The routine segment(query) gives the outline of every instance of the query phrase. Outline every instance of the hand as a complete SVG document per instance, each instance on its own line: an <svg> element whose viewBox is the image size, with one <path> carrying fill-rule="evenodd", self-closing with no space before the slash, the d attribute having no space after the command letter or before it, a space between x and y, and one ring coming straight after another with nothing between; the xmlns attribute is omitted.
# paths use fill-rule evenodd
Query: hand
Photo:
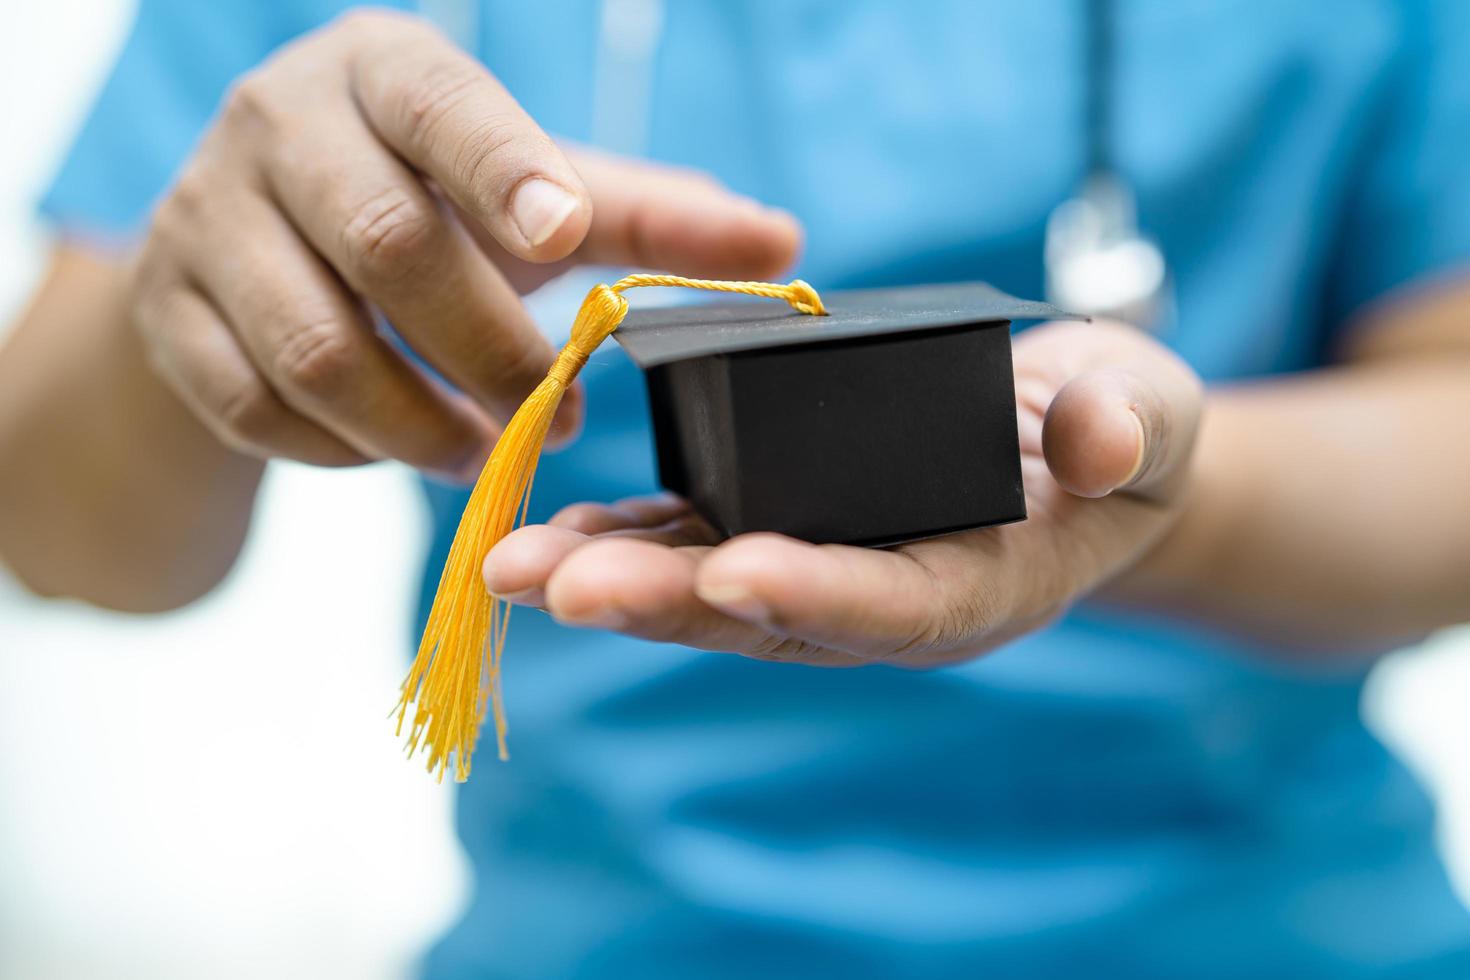
<svg viewBox="0 0 1470 980"><path fill-rule="evenodd" d="M157 211L132 282L132 314L155 370L224 444L247 454L338 466L391 457L453 479L478 473L502 423L543 376L554 355L518 298L574 262L650 266L698 276L769 279L794 261L801 233L792 218L730 193L700 174L560 150L484 68L422 22L396 13L353 13L290 46L236 84L215 124ZM382 311L408 346L455 389L440 383L375 329L372 311ZM557 423L563 437L575 427L580 399L572 392Z"/></svg>
<svg viewBox="0 0 1470 980"><path fill-rule="evenodd" d="M718 544L716 534L679 499L667 496L567 507L547 525L523 527L503 540L486 559L484 573L489 590L515 603L543 606L561 622L758 658L830 666L884 663L922 668L970 659L1046 623L1143 555L1168 528L1180 509L1201 403L1201 383L1182 361L1143 334L1119 323L1051 323L1018 335L1014 348L1019 423L1029 518L1021 524L963 532L884 550L810 544L774 534L746 534Z"/></svg>

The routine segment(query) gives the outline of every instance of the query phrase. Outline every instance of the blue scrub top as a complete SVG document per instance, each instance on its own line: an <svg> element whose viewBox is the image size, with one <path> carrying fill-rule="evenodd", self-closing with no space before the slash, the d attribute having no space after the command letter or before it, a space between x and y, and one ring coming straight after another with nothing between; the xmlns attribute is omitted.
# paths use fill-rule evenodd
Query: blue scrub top
<svg viewBox="0 0 1470 980"><path fill-rule="evenodd" d="M1083 607L1052 627L971 665L933 672L829 671L745 660L559 627L537 613L520 612L504 667L516 756L507 766L485 759L459 795L459 829L479 879L466 917L430 955L428 976L726 977L783 976L1470 977L1470 921L1452 895L1432 844L1432 810L1421 789L1366 731L1358 715L1363 669L1287 667L1272 652L1193 627ZM1164 337L1208 380L1244 378L1315 367L1353 311L1399 285L1450 269L1470 257L1470 4L1373 0L1120 1L1114 147L1175 273L1179 315ZM796 212L810 233L802 275L822 287L982 278L1020 295L1040 294L1043 221L1080 178L1083 164L1083 3L681 1L666 4L663 37L652 62L649 155L713 171L737 189ZM121 238L134 233L207 121L227 82L286 39L329 18L340 4L143 0L135 31L43 207L70 234ZM485 0L471 44L548 130L583 140L592 132L599 7L592 0ZM533 518L576 499L611 499L655 485L641 382L611 344L588 365L589 431L575 450L547 458L538 477ZM428 568L438 569L464 498L459 490L429 486L438 528Z"/></svg>

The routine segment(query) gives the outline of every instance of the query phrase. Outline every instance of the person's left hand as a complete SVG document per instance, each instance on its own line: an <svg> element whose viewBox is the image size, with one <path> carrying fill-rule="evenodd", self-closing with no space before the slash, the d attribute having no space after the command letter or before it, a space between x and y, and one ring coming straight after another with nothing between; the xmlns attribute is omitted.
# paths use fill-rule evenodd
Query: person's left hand
<svg viewBox="0 0 1470 980"><path fill-rule="evenodd" d="M1049 622L1075 601L1138 560L1169 527L1180 508L1203 397L1200 382L1188 367L1168 350L1130 327L1114 323L1050 323L1017 336L1014 349L1019 425L1029 517L1024 523L962 532L886 549L811 544L771 533L745 534L723 542L681 499L665 496L567 507L547 525L525 526L502 541L484 561L485 584L493 593L515 603L542 606L563 623L766 659L837 667L882 663L925 668L970 659Z"/></svg>

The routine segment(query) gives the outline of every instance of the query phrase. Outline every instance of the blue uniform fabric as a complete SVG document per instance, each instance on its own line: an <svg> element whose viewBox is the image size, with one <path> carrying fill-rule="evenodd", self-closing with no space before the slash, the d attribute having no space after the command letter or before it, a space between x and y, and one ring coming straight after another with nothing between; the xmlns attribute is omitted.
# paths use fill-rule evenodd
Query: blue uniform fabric
<svg viewBox="0 0 1470 980"><path fill-rule="evenodd" d="M756 662L557 627L541 614L519 611L505 666L514 761L483 760L459 798L459 829L479 879L464 919L429 957L429 977L934 977L1470 977L1470 920L1451 892L1432 844L1432 809L1421 789L1367 732L1358 716L1363 667L1305 668L1211 632L1083 607L1053 627L968 666L926 673L821 670ZM1141 219L1172 261L1179 311L1163 338L1209 380L1248 378L1317 366L1352 313L1400 286L1461 268L1470 252L1470 4L1373 0L1168 3L1120 0L1115 151L1139 194ZM738 189L795 211L809 230L803 276L821 288L979 278L1021 295L1040 295L1043 221L1082 175L1082 3L915 3L684 0L669 4L654 65L649 154L713 171ZM136 232L232 77L337 6L143 0L136 31L42 208L70 234L117 239ZM548 130L583 140L591 133L599 6L591 0L484 0L477 51ZM611 344L588 364L589 430L575 450L548 457L538 477L533 518L576 499L609 499L654 488L641 380ZM427 567L436 574L464 499L462 491L429 485L438 528Z"/></svg>

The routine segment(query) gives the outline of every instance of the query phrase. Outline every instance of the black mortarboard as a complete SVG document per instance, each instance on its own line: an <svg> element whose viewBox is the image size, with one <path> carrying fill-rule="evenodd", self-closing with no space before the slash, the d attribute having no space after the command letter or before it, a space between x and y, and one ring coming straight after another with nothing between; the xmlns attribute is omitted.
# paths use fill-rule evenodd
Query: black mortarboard
<svg viewBox="0 0 1470 980"><path fill-rule="evenodd" d="M714 526L728 534L771 529L816 542L886 544L1025 518L1008 322L1060 315L1047 305L1016 300L980 283L831 293L824 299L801 279L785 284L699 280L663 274L634 274L591 288L573 323L569 338L545 376L507 423L470 495L446 561L414 663L401 689L397 723L409 723L409 753L426 747L429 768L467 778L481 720L492 710L501 758L506 757L498 671L509 620L509 604L486 593L480 571L486 554L523 518L540 451L564 395L593 351L613 332L646 374L662 483L687 497ZM685 307L630 313L624 291L658 285L761 295L767 302Z"/></svg>
<svg viewBox="0 0 1470 980"><path fill-rule="evenodd" d="M1020 466L1009 332L1010 321L1064 315L1046 304L1019 300L980 282L823 293L827 316L810 316L766 302L750 301L631 311L614 335L646 376L662 484L687 498L704 517L726 535L769 529L814 542L888 544L1025 518L1026 513Z"/></svg>

